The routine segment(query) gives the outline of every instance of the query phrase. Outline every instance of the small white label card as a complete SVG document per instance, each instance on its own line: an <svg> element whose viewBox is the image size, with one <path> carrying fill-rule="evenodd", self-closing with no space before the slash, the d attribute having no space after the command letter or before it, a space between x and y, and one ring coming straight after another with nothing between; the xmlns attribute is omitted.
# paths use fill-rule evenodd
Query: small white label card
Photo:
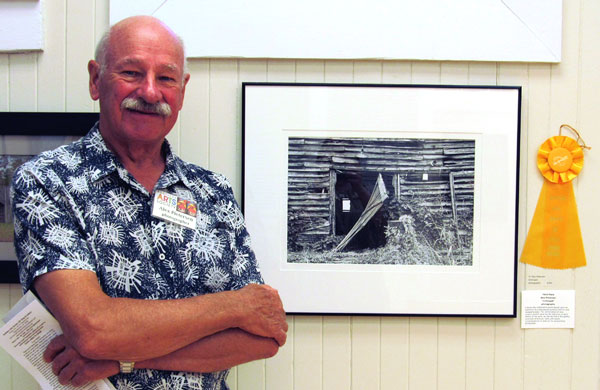
<svg viewBox="0 0 600 390"><path fill-rule="evenodd" d="M521 321L521 328L574 328L575 320L575 290L522 290Z"/></svg>
<svg viewBox="0 0 600 390"><path fill-rule="evenodd" d="M152 216L170 222L193 229L197 228L196 227L197 203L181 198L174 194L159 190L155 192L152 211Z"/></svg>

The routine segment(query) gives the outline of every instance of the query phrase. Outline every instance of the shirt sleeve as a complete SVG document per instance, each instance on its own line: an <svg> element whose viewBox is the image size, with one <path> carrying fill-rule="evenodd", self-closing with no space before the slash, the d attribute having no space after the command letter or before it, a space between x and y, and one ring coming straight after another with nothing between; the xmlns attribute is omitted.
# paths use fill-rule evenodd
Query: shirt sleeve
<svg viewBox="0 0 600 390"><path fill-rule="evenodd" d="M34 160L20 167L15 173L12 181L11 192L15 231L14 240L18 263L20 281L24 291L31 289L35 278L48 272L64 269L78 269L95 271L94 259L80 225L82 220L78 213L75 203L66 192L61 190L59 185L50 182L49 177L54 177L51 167L45 166L41 167Z"/></svg>

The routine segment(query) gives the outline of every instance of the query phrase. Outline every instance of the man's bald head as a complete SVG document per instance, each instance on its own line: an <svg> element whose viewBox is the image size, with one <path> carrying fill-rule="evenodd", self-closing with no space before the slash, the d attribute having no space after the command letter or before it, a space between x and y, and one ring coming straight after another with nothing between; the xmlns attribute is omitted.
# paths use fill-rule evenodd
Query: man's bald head
<svg viewBox="0 0 600 390"><path fill-rule="evenodd" d="M176 34L164 23L155 17L144 15L139 15L126 18L118 22L105 32L96 46L95 59L100 65L100 75L102 76L111 58L111 48L115 41L119 41L123 35L125 36L135 29L144 28L149 28L155 31L159 31L166 36L170 36L173 40L173 44L180 48L183 61L183 74L188 73L187 61L185 55L185 48L183 40Z"/></svg>

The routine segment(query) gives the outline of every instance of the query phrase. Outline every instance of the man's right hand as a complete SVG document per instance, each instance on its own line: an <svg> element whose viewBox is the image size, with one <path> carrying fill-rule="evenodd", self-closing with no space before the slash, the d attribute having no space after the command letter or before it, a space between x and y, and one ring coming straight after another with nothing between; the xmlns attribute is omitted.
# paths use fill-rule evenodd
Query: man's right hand
<svg viewBox="0 0 600 390"><path fill-rule="evenodd" d="M259 336L273 338L281 347L285 344L287 336L288 325L286 321L286 316L278 291L268 285L250 284L238 291L240 295L239 304L242 305L241 309L244 314L240 328L248 332Z"/></svg>

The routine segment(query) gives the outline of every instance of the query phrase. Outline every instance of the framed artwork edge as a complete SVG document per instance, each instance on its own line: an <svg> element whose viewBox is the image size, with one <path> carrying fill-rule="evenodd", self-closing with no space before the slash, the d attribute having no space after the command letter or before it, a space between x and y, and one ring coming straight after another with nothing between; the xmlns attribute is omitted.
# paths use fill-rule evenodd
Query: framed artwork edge
<svg viewBox="0 0 600 390"><path fill-rule="evenodd" d="M68 143L75 139L84 135L88 132L99 117L99 113L81 112L0 112L0 135L1 149L0 158L11 155L15 145L24 146L33 151L31 157L45 150L43 146L45 140L52 140L50 149L58 145ZM12 245L12 241L2 241L0 245L0 283L19 283L17 262ZM10 204L5 204L4 213L10 212ZM18 151L17 155L29 156L31 154Z"/></svg>
<svg viewBox="0 0 600 390"><path fill-rule="evenodd" d="M518 221L521 97L521 86L471 85L298 83L244 82L242 86L242 178L243 186L242 205L257 257L266 282L279 290L288 314L471 317L515 318L517 314L517 225ZM293 264L288 261L288 214L291 201L288 189L289 140L294 137L325 138L335 142L349 142L352 138L405 140L426 134L420 141L429 141L429 135L447 142L455 137L458 144L466 133L475 140L473 205L474 223L472 245L474 256L471 264L461 269L452 266L371 264ZM490 183L492 175L500 173L508 175L508 200L500 205L506 217L497 227L490 221L499 216L483 198L499 188L499 183ZM493 268L489 259L490 228L503 228L503 244L502 269ZM479 118L491 113L503 119L503 128L481 131L476 128L488 125ZM507 149L490 158L490 143L504 142ZM486 282L495 291L478 301L468 296L487 289ZM384 169L400 172L401 179L408 184L411 174L404 174L401 167L389 166ZM448 291L457 291L455 296L447 300L443 288L428 286L432 284L445 284ZM510 170L488 163L491 158L502 158ZM262 157L261 143L265 149L280 151ZM475 286L472 292L459 291L472 281ZM265 173L260 159L267 160L272 168ZM498 270L501 274L501 282L496 283L491 275ZM450 101L449 97L469 103L468 107ZM462 116L474 119L472 124L460 122ZM382 121L369 121L373 116L388 117ZM395 192L384 178L387 193ZM496 101L495 93L502 95L497 105L489 103ZM477 104L480 98L488 102L488 106ZM457 281L449 284L443 280L448 277ZM335 220L330 211L329 222ZM346 153L348 161L354 157ZM303 154L294 149L292 154Z"/></svg>

